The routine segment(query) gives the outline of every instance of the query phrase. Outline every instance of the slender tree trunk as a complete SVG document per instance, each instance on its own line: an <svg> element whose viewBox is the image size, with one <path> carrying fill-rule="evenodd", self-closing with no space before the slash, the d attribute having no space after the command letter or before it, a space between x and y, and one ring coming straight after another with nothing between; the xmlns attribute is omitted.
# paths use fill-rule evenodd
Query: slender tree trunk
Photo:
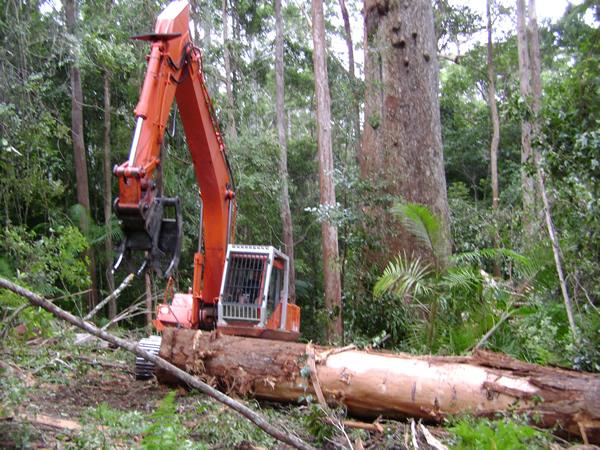
<svg viewBox="0 0 600 450"><path fill-rule="evenodd" d="M70 71L71 89L71 130L73 146L76 181L77 202L85 209L86 214L82 215L81 222L82 229L86 235L89 228L88 217L90 210L89 188L83 125L83 98L81 82L81 74L78 66L79 62L77 51L75 51ZM97 302L97 287L95 269L95 257L91 247L87 252L89 263L88 268L92 284L88 299L88 308L93 308ZM68 33L75 37L77 17L75 0L64 1L65 21Z"/></svg>
<svg viewBox="0 0 600 450"><path fill-rule="evenodd" d="M540 144L542 138L541 131L540 116L542 95L541 76L541 60L537 19L535 0L528 0L528 16L527 33L529 48L532 93L531 98L531 108L533 116L532 128L533 150L533 157L537 175L538 189L542 200L544 216L553 251L554 258L564 303L573 339L578 341L579 337L574 315L572 304L562 264L562 254L551 212L551 206L545 186L545 174L542 166Z"/></svg>
<svg viewBox="0 0 600 450"><path fill-rule="evenodd" d="M525 117L522 121L521 150L521 170L522 186L523 208L523 228L525 235L529 241L534 238L536 229L535 222L535 186L534 179L531 173L531 167L534 162L533 160L531 139L532 129L531 122ZM525 0L517 0L516 4L517 22L517 34L518 54L520 87L521 95L525 101L525 104L529 104L532 93L531 78L531 66L527 36Z"/></svg>
<svg viewBox="0 0 600 450"><path fill-rule="evenodd" d="M152 283L151 276L147 271L145 274L145 295L146 317L146 326L149 331L152 330L153 324L152 325L153 306L153 302Z"/></svg>
<svg viewBox="0 0 600 450"><path fill-rule="evenodd" d="M487 65L488 87L488 102L493 130L490 148L490 162L492 193L492 210L495 217L497 215L499 204L498 158L498 152L500 136L500 128L499 117L496 99L495 78L495 73L493 55L492 23L491 10L491 6L492 0L487 0L486 6L487 24ZM494 261L493 272L495 277L501 277L499 261ZM495 249L499 247L498 229L495 229L493 240Z"/></svg>
<svg viewBox="0 0 600 450"><path fill-rule="evenodd" d="M328 211L336 207L335 187L333 177L334 172L331 135L331 117L330 106L331 102L328 81L326 47L323 5L322 0L312 0L312 19L313 57L317 111L316 117L318 138L318 149L320 180L320 201L321 207ZM325 217L321 224L324 274L325 305L330 315L330 320L328 324L327 336L330 341L338 341L343 339L342 304L341 297L341 282L339 262L338 237L337 226L331 221L329 217Z"/></svg>
<svg viewBox="0 0 600 450"><path fill-rule="evenodd" d="M377 217L377 221L370 225L369 231L381 244L379 250L373 250L365 258L368 264L382 266L399 252L415 253L427 258L432 257L425 249L420 247L410 233L400 229L386 205L381 207L383 197L402 197L405 201L423 204L431 208L441 219L445 238L438 250L439 257L444 258L450 253L449 218L444 167L438 92L438 63L431 0L415 0L408 2L389 2L365 0L365 119L360 157L361 176L375 185L377 197L369 208L371 217Z"/></svg>
<svg viewBox="0 0 600 450"><path fill-rule="evenodd" d="M228 103L228 112L227 110L228 123L227 130L231 138L235 141L237 141L237 129L235 117L235 104L234 99L232 78L231 59L229 45L228 2L227 0L223 0L222 5L223 35L223 44L226 91Z"/></svg>
<svg viewBox="0 0 600 450"><path fill-rule="evenodd" d="M114 275L111 269L113 248L111 220L112 208L112 188L111 153L111 143L110 139L111 129L111 76L109 72L104 73L104 138L103 155L104 159L103 164L104 186L104 209L105 231L106 235L105 244L105 252L107 264L107 281L109 294L112 293L115 287ZM110 320L115 317L117 311L116 299L113 299L108 306Z"/></svg>
<svg viewBox="0 0 600 450"><path fill-rule="evenodd" d="M346 5L345 0L339 0L340 7L344 24L344 36L346 43L348 53L349 73L350 81L352 92L353 114L353 123L355 144L356 148L355 157L358 157L360 146L360 109L356 91L357 86L356 85L355 68L353 42L351 33L351 29L349 15Z"/></svg>
<svg viewBox="0 0 600 450"><path fill-rule="evenodd" d="M284 40L283 23L281 7L281 0L275 0L276 38L275 70L276 80L276 113L279 145L280 149L279 168L279 176L281 181L280 204L280 211L283 227L283 234L285 251L289 259L289 265L290 269L289 278L289 297L290 301L295 303L296 299L295 284L294 242L292 217L290 207L288 181L289 179L287 165L287 147L284 98Z"/></svg>

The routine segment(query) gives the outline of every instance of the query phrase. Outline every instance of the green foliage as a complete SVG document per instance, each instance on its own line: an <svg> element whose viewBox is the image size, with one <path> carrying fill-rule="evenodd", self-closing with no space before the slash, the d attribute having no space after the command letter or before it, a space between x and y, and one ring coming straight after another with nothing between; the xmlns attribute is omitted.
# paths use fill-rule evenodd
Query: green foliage
<svg viewBox="0 0 600 450"><path fill-rule="evenodd" d="M2 241L0 245L3 254L10 259L11 272L20 282L24 283L43 295L54 295L80 291L86 288L89 283L89 276L87 272L86 262L82 255L88 245L86 240L74 226L59 226L55 228L50 228L44 234L16 226L2 230Z"/></svg>
<svg viewBox="0 0 600 450"><path fill-rule="evenodd" d="M186 427L182 425L181 418L177 413L177 408L175 402L175 392L171 391L161 402L151 417L152 423L146 427L143 433L143 438L141 443L141 447L146 450L154 450L171 449L173 450L194 448L201 449L205 446L192 443L187 437L189 432Z"/></svg>
<svg viewBox="0 0 600 450"><path fill-rule="evenodd" d="M436 261L440 261L442 257L440 245L443 241L443 236L441 236L441 222L426 206L413 203L397 203L392 207L391 211L396 217L407 231L422 244L433 254Z"/></svg>
<svg viewBox="0 0 600 450"><path fill-rule="evenodd" d="M432 288L426 284L427 278L431 271L430 266L421 262L420 258L410 259L404 255L397 257L387 265L384 272L375 285L373 292L376 297L380 297L385 293L392 292L398 297L403 299L407 296L413 297L428 296L432 294Z"/></svg>
<svg viewBox="0 0 600 450"><path fill-rule="evenodd" d="M274 439L239 415L229 409L223 408L221 404L207 399L200 399L193 413L194 417L200 416L201 420L194 430L194 435L199 436L201 440L209 445L222 445L228 448L232 448L244 441L249 441L255 444L269 448L275 444ZM259 411L272 421L281 419L273 410L267 409L263 409ZM257 409L259 406L257 402L251 402L249 406Z"/></svg>
<svg viewBox="0 0 600 450"><path fill-rule="evenodd" d="M143 432L146 419L139 411L127 411L127 412L112 408L104 402L96 407L87 409L83 414L82 423L84 427L81 433L75 437L75 443L78 449L110 449L116 442L129 447L134 447L137 443L137 437Z"/></svg>
<svg viewBox="0 0 600 450"><path fill-rule="evenodd" d="M323 408L323 407L317 404L311 404L306 415L304 417L304 424L306 428L315 438L321 445L333 437L335 433L334 427L324 419L329 418L327 413Z"/></svg>
<svg viewBox="0 0 600 450"><path fill-rule="evenodd" d="M456 437L452 448L463 450L495 449L500 450L510 450L525 449L530 450L547 448L551 440L548 432L540 431L526 424L521 420L515 420L508 418L503 418L494 420L486 419L476 419L472 417L465 417L456 421L449 429Z"/></svg>

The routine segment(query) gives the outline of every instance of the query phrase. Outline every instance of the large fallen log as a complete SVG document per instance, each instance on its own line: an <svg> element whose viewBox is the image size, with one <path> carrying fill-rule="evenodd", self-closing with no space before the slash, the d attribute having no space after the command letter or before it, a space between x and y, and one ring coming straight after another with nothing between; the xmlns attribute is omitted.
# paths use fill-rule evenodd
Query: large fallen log
<svg viewBox="0 0 600 450"><path fill-rule="evenodd" d="M159 356L229 393L283 402L294 402L309 395L320 397L330 405L343 404L353 415L394 417L409 416L438 421L449 415L468 413L478 416L492 416L499 412L513 412L526 414L540 426L558 428L582 437L585 442L600 442L600 376L591 374L529 364L501 354L479 350L469 357L417 357L413 355L317 347L305 344L237 337L185 329L165 329ZM173 382L169 375L159 369L157 375L162 382Z"/></svg>

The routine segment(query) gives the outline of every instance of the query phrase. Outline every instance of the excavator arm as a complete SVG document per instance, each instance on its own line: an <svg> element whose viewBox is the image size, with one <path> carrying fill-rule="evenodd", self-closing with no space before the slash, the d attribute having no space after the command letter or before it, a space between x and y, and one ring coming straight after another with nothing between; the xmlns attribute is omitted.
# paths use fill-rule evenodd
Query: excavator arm
<svg viewBox="0 0 600 450"><path fill-rule="evenodd" d="M219 131L203 77L201 53L191 42L189 32L189 6L187 1L174 1L158 17L154 33L135 37L151 43L148 65L139 101L135 109L136 126L128 160L113 169L119 181L119 195L115 202L115 211L121 222L125 237L121 247L122 253L115 266L135 253L142 253L144 257L139 272L151 269L166 277L170 276L178 265L182 236L181 215L179 199L163 197L160 184L161 150L173 101L176 100L203 205L200 215L201 228L197 253L194 258L193 302L190 326L196 326L201 319L199 312L202 304L214 305L218 300L228 242L233 240L236 206L232 177L223 140Z"/></svg>

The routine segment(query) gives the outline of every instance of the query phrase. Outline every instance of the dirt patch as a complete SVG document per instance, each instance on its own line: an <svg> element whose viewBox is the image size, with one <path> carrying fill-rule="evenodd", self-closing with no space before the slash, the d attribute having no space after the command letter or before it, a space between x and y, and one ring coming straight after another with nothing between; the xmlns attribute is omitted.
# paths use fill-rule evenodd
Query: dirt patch
<svg viewBox="0 0 600 450"><path fill-rule="evenodd" d="M78 416L84 410L90 407L94 407L104 403L112 408L127 411L137 410L141 412L150 412L154 410L157 404L166 394L168 390L154 381L141 382L134 379L133 375L125 374L116 370L90 370L85 375L72 380L66 385L42 385L37 396L27 399L31 402L41 406L43 411L47 413L55 412L72 416Z"/></svg>

